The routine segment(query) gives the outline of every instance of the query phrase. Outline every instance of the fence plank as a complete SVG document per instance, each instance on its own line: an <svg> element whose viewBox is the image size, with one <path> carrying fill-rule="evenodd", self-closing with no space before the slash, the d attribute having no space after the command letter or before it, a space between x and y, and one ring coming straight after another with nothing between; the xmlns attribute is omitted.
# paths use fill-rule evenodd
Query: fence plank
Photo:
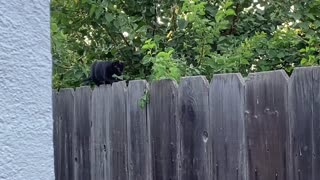
<svg viewBox="0 0 320 180"><path fill-rule="evenodd" d="M128 160L129 180L152 180L151 165L151 161L150 130L150 124L147 111L147 105L143 108L139 106L139 101L144 95L144 91L148 89L148 85L146 81L132 81L129 83L128 92L127 110L128 114L127 118L128 124L127 122L128 140Z"/></svg>
<svg viewBox="0 0 320 180"><path fill-rule="evenodd" d="M91 119L90 115L91 105L91 91L90 87L81 87L76 89L75 94L75 110L74 135L74 142L75 146L74 150L75 162L75 180L90 180L91 176L90 175L90 154L89 150L90 144L89 145L90 135L90 125Z"/></svg>
<svg viewBox="0 0 320 180"><path fill-rule="evenodd" d="M62 148L61 143L61 134L62 136L60 121L60 114L59 103L58 98L59 100L58 93L56 90L53 90L52 93L52 97L53 115L53 137L54 155L54 166L55 176L57 180L61 179L61 173L60 169L61 161L61 152Z"/></svg>
<svg viewBox="0 0 320 180"><path fill-rule="evenodd" d="M112 86L112 94L111 103L109 107L111 109L110 114L110 142L111 152L110 172L111 178L109 179L116 180L124 180L128 179L128 174L127 165L128 161L127 156L127 116L126 105L127 93L126 84L123 80L123 82L114 83Z"/></svg>
<svg viewBox="0 0 320 180"><path fill-rule="evenodd" d="M209 174L210 170L209 165L209 147L210 147L208 139L209 131L209 108L208 99L209 93L208 82L206 78L202 76L195 77L182 78L179 88L179 105L178 109L179 113L179 117L181 125L179 135L180 133L180 143L181 163L182 167L180 171L180 180L209 180Z"/></svg>
<svg viewBox="0 0 320 180"><path fill-rule="evenodd" d="M150 93L150 116L151 138L151 143L152 147L151 151L152 157L152 166L153 180L178 180L178 160L177 162L178 155L177 130L178 132L177 111L177 100L178 96L177 85L176 83L170 80L161 80L151 84Z"/></svg>
<svg viewBox="0 0 320 180"><path fill-rule="evenodd" d="M112 93L110 86L101 85L95 88L92 94L92 108L91 112L92 112L91 128L90 149L91 180L99 180L110 179L110 146L109 133L110 105Z"/></svg>
<svg viewBox="0 0 320 180"><path fill-rule="evenodd" d="M286 145L288 132L287 131L288 120L287 109L287 86L288 78L286 72L282 71L265 72L261 73L250 74L246 82L246 110L245 112L248 147L249 179L252 180L269 180L274 179L283 180L287 180L287 150Z"/></svg>
<svg viewBox="0 0 320 180"><path fill-rule="evenodd" d="M319 179L320 175L320 67L314 67L313 70L313 95L314 99L313 118L313 127L312 131L313 135L312 138L313 142L312 157L313 158L312 165L313 169L312 172L312 180L316 180Z"/></svg>
<svg viewBox="0 0 320 180"><path fill-rule="evenodd" d="M62 89L57 95L56 103L55 105L57 109L54 116L54 124L57 125L57 132L61 134L57 137L59 145L59 149L57 154L58 158L56 165L57 165L56 170L58 173L56 177L57 180L67 180L74 179L74 163L73 150L73 146L72 142L73 134L72 135L74 124L73 126L74 120L74 93L73 89Z"/></svg>
<svg viewBox="0 0 320 180"><path fill-rule="evenodd" d="M306 179L315 180L320 178L320 142L320 123L319 119L320 115L319 111L320 107L320 85L319 81L320 69L318 66L317 68L299 68L295 69L290 79L289 90L289 102L291 126L290 127L292 139L291 141L292 155L292 164L293 166L290 173L293 177L289 179L295 180Z"/></svg>
<svg viewBox="0 0 320 180"><path fill-rule="evenodd" d="M213 155L213 161L212 165L213 176L215 180L247 180L248 169L246 159L245 127L244 116L244 81L240 74L224 74L220 75L214 75L210 87L210 93L209 98L210 106L210 125L212 132L208 139L212 141Z"/></svg>

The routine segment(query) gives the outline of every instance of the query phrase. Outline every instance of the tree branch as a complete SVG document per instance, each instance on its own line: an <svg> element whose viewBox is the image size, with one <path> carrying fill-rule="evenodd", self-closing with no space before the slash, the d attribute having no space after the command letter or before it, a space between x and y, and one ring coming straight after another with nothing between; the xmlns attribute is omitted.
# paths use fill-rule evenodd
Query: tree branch
<svg viewBox="0 0 320 180"><path fill-rule="evenodd" d="M237 3L235 11L236 15L233 16L232 23L230 27L229 31L224 32L223 34L224 36L233 34L233 36L236 32L236 30L235 26L239 19L238 15L239 16L240 7L240 3Z"/></svg>
<svg viewBox="0 0 320 180"><path fill-rule="evenodd" d="M111 40L114 44L116 46L118 43L117 42L109 31L101 25L99 24L98 24L100 27L106 31ZM126 58L126 56L124 52L120 49L117 50L120 52L120 53L124 61Z"/></svg>

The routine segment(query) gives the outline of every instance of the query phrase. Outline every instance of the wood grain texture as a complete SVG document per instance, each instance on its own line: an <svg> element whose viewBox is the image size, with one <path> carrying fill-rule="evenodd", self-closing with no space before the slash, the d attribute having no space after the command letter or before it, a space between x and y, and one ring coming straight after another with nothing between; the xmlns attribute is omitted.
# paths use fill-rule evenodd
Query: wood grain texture
<svg viewBox="0 0 320 180"><path fill-rule="evenodd" d="M320 70L319 66L314 68L299 68L295 69L290 79L289 88L289 99L290 121L291 142L290 142L292 163L292 168L290 172L290 179L295 180L300 180L307 179L314 180L319 179L320 175L320 115L319 111L320 107Z"/></svg>
<svg viewBox="0 0 320 180"><path fill-rule="evenodd" d="M208 82L206 78L202 76L192 77L182 78L180 83L179 90L179 103L178 107L179 117L181 127L179 129L179 136L181 164L181 168L179 171L179 180L207 180L211 179L209 176L210 169L209 165L209 149L210 147L208 139L209 139L209 108L208 99L209 93Z"/></svg>
<svg viewBox="0 0 320 180"><path fill-rule="evenodd" d="M248 172L246 153L245 129L244 112L245 107L244 106L245 86L244 80L240 74L224 74L220 75L214 75L210 85L209 101L210 103L210 121L211 133L209 137L210 141L212 141L212 150L213 150L211 167L213 172L213 179L218 180L247 180Z"/></svg>
<svg viewBox="0 0 320 180"><path fill-rule="evenodd" d="M178 180L178 138L177 136L178 132L177 109L177 102L178 94L177 85L174 81L168 80L160 80L151 84L150 93L150 116L151 138L152 171L153 175L153 180Z"/></svg>
<svg viewBox="0 0 320 180"><path fill-rule="evenodd" d="M109 128L110 134L110 158L111 156L110 163L110 179L115 180L128 180L128 168L127 170L128 165L127 144L127 113L126 109L127 91L126 84L123 80L123 82L112 83L112 94L111 103L108 108L111 109L110 114L110 124Z"/></svg>
<svg viewBox="0 0 320 180"><path fill-rule="evenodd" d="M312 126L312 141L313 145L312 150L312 180L318 180L320 176L320 67L314 67L313 70L313 105L314 103L313 112L313 116L312 121L313 119Z"/></svg>
<svg viewBox="0 0 320 180"><path fill-rule="evenodd" d="M63 89L56 94L55 107L58 109L54 111L54 125L56 126L55 131L59 134L54 139L58 141L54 144L59 144L59 149L55 151L55 158L57 158L55 165L56 175L56 180L67 180L74 179L74 167L73 144L72 137L73 139L74 117L74 93L73 89Z"/></svg>
<svg viewBox="0 0 320 180"><path fill-rule="evenodd" d="M144 108L140 107L139 104L140 99L144 96L144 92L149 89L146 81L140 80L135 81L130 81L128 88L127 113L127 117L128 149L128 160L129 180L152 180L151 161L151 156L150 133L150 124L148 116L148 105L146 104Z"/></svg>
<svg viewBox="0 0 320 180"><path fill-rule="evenodd" d="M90 110L91 112L91 91L90 87L81 87L76 89L75 94L75 117L73 133L74 135L73 139L73 143L75 147L73 150L74 154L75 172L74 180L91 180L90 169L90 133L91 115Z"/></svg>
<svg viewBox="0 0 320 180"><path fill-rule="evenodd" d="M54 161L54 165L55 179L57 179L58 180L61 176L60 168L59 168L61 161L61 135L60 120L59 103L58 98L59 100L58 93L56 90L53 90L52 93L52 99L53 117L53 137Z"/></svg>
<svg viewBox="0 0 320 180"><path fill-rule="evenodd" d="M55 175L57 180L141 180L194 180L198 179L231 180L319 180L320 174L320 67L295 68L289 81L284 71L278 71L250 74L246 79L245 85L239 74L215 75L210 85L202 76L182 78L180 87L172 80L163 80L152 83L150 89L150 103L144 108L139 107L138 103L148 85L146 81L131 81L128 90L124 82L115 83L111 86L102 85L92 90L88 87L81 87L76 90L70 89L63 89L59 92L53 89L53 124L54 164Z"/></svg>
<svg viewBox="0 0 320 180"><path fill-rule="evenodd" d="M249 180L287 180L287 156L288 158L287 139L288 134L287 131L288 122L287 107L287 102L288 76L283 70L277 71L249 74L247 81L246 82L246 89L245 94L246 108L245 113L248 149Z"/></svg>
<svg viewBox="0 0 320 180"><path fill-rule="evenodd" d="M111 101L112 91L111 86L102 85L95 88L92 93L91 118L91 125L90 148L90 156L91 174L91 180L99 180L110 179L110 147L109 126L111 105Z"/></svg>

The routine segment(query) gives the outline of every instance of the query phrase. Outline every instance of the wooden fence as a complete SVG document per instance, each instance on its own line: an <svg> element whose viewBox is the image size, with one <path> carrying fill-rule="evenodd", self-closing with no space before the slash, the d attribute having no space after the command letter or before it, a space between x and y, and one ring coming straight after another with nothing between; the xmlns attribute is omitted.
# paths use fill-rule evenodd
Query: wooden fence
<svg viewBox="0 0 320 180"><path fill-rule="evenodd" d="M131 81L128 86L123 82L116 83L111 86L101 86L92 90L88 87L82 87L75 90L71 89L64 89L59 92L53 91L54 117L54 147L56 179L61 180L320 180L320 67L296 68L290 79L284 71L275 71L250 74L245 80L238 74L231 74L215 75L210 83L202 76L182 78L179 84L170 80L163 80L153 83L149 86L145 81ZM139 107L139 100L147 88L150 93L150 103L144 108Z"/></svg>

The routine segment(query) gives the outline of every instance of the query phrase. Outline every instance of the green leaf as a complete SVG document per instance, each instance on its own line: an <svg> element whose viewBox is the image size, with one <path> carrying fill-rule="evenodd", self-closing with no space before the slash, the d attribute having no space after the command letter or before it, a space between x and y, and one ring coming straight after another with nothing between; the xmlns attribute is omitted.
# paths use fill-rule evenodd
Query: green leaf
<svg viewBox="0 0 320 180"><path fill-rule="evenodd" d="M209 13L213 18L214 16L217 12L217 7L210 4L209 3L206 7L206 9L207 13Z"/></svg>
<svg viewBox="0 0 320 180"><path fill-rule="evenodd" d="M308 22L304 22L302 23L301 23L300 27L304 29L302 30L308 30L309 28L309 23Z"/></svg>
<svg viewBox="0 0 320 180"><path fill-rule="evenodd" d="M279 52L277 55L278 58L282 58L286 56L285 55L283 52Z"/></svg>
<svg viewBox="0 0 320 180"><path fill-rule="evenodd" d="M303 48L299 50L299 52L304 53L307 51L305 50L307 49Z"/></svg>
<svg viewBox="0 0 320 180"><path fill-rule="evenodd" d="M179 19L178 21L178 25L179 29L185 29L187 27L188 23L189 22L184 19Z"/></svg>
<svg viewBox="0 0 320 180"><path fill-rule="evenodd" d="M142 64L150 64L148 63L152 62L152 57L147 55L145 56L144 56L142 60Z"/></svg>
<svg viewBox="0 0 320 180"><path fill-rule="evenodd" d="M112 48L110 52L111 52L112 55L114 55L119 51L115 48Z"/></svg>
<svg viewBox="0 0 320 180"><path fill-rule="evenodd" d="M92 17L92 16L95 12L97 8L98 7L94 4L92 4L89 12L89 16Z"/></svg>
<svg viewBox="0 0 320 180"><path fill-rule="evenodd" d="M310 18L312 20L316 20L313 14L309 13L307 13L306 16Z"/></svg>
<svg viewBox="0 0 320 180"><path fill-rule="evenodd" d="M218 23L217 29L222 30L227 29L229 24L229 21L225 20L221 20L223 21L220 21L219 25Z"/></svg>
<svg viewBox="0 0 320 180"><path fill-rule="evenodd" d="M232 4L233 6L233 2L232 1L228 1L225 6L225 8L229 8Z"/></svg>
<svg viewBox="0 0 320 180"><path fill-rule="evenodd" d="M292 16L295 20L300 20L302 17L303 16L299 13L293 13Z"/></svg>
<svg viewBox="0 0 320 180"><path fill-rule="evenodd" d="M226 12L227 17L228 16L232 15L236 15L235 11L232 9L228 9Z"/></svg>
<svg viewBox="0 0 320 180"><path fill-rule="evenodd" d="M51 23L51 32L57 32L58 31L58 27L56 23Z"/></svg>
<svg viewBox="0 0 320 180"><path fill-rule="evenodd" d="M216 22L219 22L223 19L224 15L223 11L218 11L215 17Z"/></svg>
<svg viewBox="0 0 320 180"><path fill-rule="evenodd" d="M145 90L144 94L140 99L138 103L140 108L143 108L149 103L150 99L149 101L150 97L150 94L148 90Z"/></svg>
<svg viewBox="0 0 320 180"><path fill-rule="evenodd" d="M303 65L307 65L308 60L306 58L302 58L301 62L299 62Z"/></svg>
<svg viewBox="0 0 320 180"><path fill-rule="evenodd" d="M241 58L240 61L241 64L245 65L249 65L250 64L248 60L246 59Z"/></svg>
<svg viewBox="0 0 320 180"><path fill-rule="evenodd" d="M146 44L149 43L153 42L152 41L152 39L149 39L145 41Z"/></svg>
<svg viewBox="0 0 320 180"><path fill-rule="evenodd" d="M105 18L108 23L110 23L114 20L114 16L110 13L107 12L105 15Z"/></svg>
<svg viewBox="0 0 320 180"><path fill-rule="evenodd" d="M142 26L138 29L135 31L138 33L142 33L147 31L147 26L144 25Z"/></svg>
<svg viewBox="0 0 320 180"><path fill-rule="evenodd" d="M147 49L151 49L155 47L155 44L146 44L142 46L142 49L147 50Z"/></svg>
<svg viewBox="0 0 320 180"><path fill-rule="evenodd" d="M288 67L287 68L286 66L285 71L291 73L289 72L293 72L291 71L295 68L291 66Z"/></svg>
<svg viewBox="0 0 320 180"><path fill-rule="evenodd" d="M170 54L166 52L159 52L157 55L158 59L160 57L166 58L169 58L170 56Z"/></svg>
<svg viewBox="0 0 320 180"><path fill-rule="evenodd" d="M320 20L316 20L314 23L315 27L318 28L320 27Z"/></svg>
<svg viewBox="0 0 320 180"><path fill-rule="evenodd" d="M99 19L100 17L103 12L103 8L101 7L100 7L96 9L95 14L95 19Z"/></svg>

